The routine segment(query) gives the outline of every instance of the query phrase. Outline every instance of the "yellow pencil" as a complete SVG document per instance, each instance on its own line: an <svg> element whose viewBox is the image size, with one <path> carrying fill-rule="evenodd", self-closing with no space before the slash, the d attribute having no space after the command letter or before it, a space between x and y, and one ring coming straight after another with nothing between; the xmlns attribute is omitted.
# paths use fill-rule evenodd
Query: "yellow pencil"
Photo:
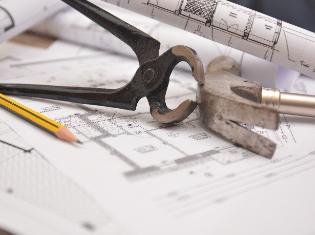
<svg viewBox="0 0 315 235"><path fill-rule="evenodd" d="M61 124L35 111L34 111L27 107L4 95L0 93L0 105L2 106L13 113L21 117L42 128L53 134L63 141L71 142L71 143L75 142L79 142L80 143L74 135L65 127Z"/></svg>

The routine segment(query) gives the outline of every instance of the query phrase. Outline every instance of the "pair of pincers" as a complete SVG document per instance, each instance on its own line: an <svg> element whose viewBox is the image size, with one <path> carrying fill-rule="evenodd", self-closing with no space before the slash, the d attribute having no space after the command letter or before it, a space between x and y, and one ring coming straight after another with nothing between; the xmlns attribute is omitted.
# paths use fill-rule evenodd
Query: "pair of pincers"
<svg viewBox="0 0 315 235"><path fill-rule="evenodd" d="M188 47L179 45L170 49L163 54L159 56L160 46L160 42L143 32L118 18L101 8L86 0L61 0L80 12L130 46L137 56L139 63L139 67L134 76L128 84L123 87L116 89L107 89L84 87L53 86L26 84L21 85L15 84L1 84L0 91L6 94L11 95L42 98L86 104L97 105L130 110L135 110L139 100L146 97L150 106L150 110L153 117L158 121L166 124L180 122L186 118L194 111L197 106L196 102L191 100L187 100L180 104L176 109L172 110L168 108L165 101L165 97L169 83L170 76L173 70L178 63L184 61L188 63L192 70L192 74L198 83L203 83L204 75L204 69L202 63L194 50Z"/></svg>

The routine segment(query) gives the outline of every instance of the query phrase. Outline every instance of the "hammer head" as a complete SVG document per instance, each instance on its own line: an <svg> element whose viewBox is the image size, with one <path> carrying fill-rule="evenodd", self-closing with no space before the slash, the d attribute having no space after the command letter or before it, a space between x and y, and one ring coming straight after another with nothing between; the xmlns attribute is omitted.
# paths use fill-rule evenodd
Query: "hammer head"
<svg viewBox="0 0 315 235"><path fill-rule="evenodd" d="M204 124L209 128L234 144L240 146L260 155L271 158L275 152L276 144L267 138L256 133L245 127L246 125L251 126L257 126L270 129L277 129L279 124L279 114L277 111L260 104L261 91L262 89L261 85L243 80L239 77L240 71L240 66L232 59L228 57L219 57L209 64L204 85L199 85L198 96L198 100L201 119Z"/></svg>

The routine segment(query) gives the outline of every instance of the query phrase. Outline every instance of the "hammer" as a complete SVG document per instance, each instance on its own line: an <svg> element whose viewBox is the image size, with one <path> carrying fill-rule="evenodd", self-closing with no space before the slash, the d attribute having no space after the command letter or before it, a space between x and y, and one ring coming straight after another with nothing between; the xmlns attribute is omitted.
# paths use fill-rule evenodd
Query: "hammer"
<svg viewBox="0 0 315 235"><path fill-rule="evenodd" d="M204 84L199 86L197 96L199 107L201 122L211 130L215 132L227 140L238 146L240 146L257 154L270 158L272 157L276 149L276 145L273 141L250 130L246 125L251 126L258 126L264 128L272 129L276 130L278 128L280 116L278 111L263 104L258 99L261 95L262 86L256 83L243 80L240 77L240 65L231 58L222 56L215 59L209 64Z"/></svg>
<svg viewBox="0 0 315 235"><path fill-rule="evenodd" d="M276 144L270 140L250 130L247 126L257 126L277 130L279 123L279 113L311 117L315 117L315 96L282 92L276 89L262 87L260 84L243 80L240 76L240 65L231 58L222 56L215 59L209 64L204 84L199 86L197 98L199 104L200 116L203 123L209 128L234 144L242 147L260 155L271 158L275 152Z"/></svg>

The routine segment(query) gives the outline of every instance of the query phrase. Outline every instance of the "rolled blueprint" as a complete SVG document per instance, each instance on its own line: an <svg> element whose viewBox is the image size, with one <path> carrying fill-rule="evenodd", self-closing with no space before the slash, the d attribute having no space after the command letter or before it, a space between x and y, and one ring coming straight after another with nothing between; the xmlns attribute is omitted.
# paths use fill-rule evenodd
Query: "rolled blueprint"
<svg viewBox="0 0 315 235"><path fill-rule="evenodd" d="M246 52L269 61L298 71L315 79L315 34L311 32L266 15L249 9L245 7L223 0L93 0L94 3L105 2L111 3L131 10L185 30L206 38Z"/></svg>
<svg viewBox="0 0 315 235"><path fill-rule="evenodd" d="M66 6L61 1L51 0L23 0L25 1L17 0L0 0L0 43L20 33L34 25L49 16Z"/></svg>

